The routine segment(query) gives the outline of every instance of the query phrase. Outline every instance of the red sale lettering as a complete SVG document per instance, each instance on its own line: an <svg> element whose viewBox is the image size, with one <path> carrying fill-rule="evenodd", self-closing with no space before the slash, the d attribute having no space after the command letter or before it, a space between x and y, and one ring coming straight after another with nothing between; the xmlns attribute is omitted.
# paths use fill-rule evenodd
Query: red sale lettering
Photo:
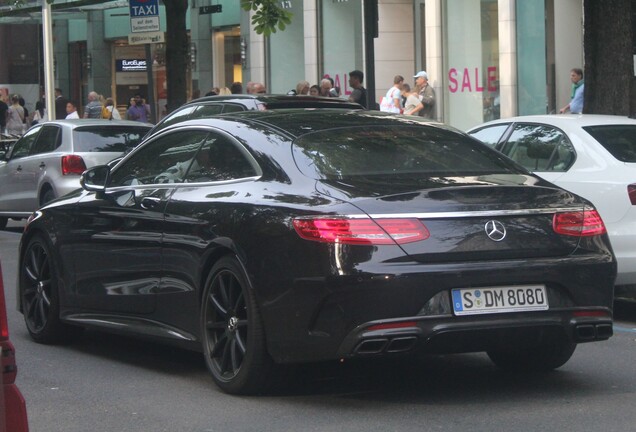
<svg viewBox="0 0 636 432"><path fill-rule="evenodd" d="M451 93L453 93L457 92L458 88L457 75L457 71L455 68L451 68L448 74L449 84L448 88Z"/></svg>
<svg viewBox="0 0 636 432"><path fill-rule="evenodd" d="M490 92L495 92L498 90L497 79L497 66L490 66L486 68L486 72L485 81L482 75L483 71L478 68L470 69L465 67L460 78L459 73L457 68L450 68L448 72L448 88L449 92L454 93L461 91L462 93L467 92L473 92L483 93L486 89ZM461 79L461 90L459 83Z"/></svg>

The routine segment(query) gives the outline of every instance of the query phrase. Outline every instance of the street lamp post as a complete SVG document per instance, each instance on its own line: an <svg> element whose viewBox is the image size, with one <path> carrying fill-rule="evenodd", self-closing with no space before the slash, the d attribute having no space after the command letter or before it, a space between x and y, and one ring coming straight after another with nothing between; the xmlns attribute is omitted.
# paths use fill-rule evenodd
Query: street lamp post
<svg viewBox="0 0 636 432"><path fill-rule="evenodd" d="M47 109L49 119L56 119L55 104L54 77L54 62L53 49L52 26L52 21L51 6L46 0L42 0L42 24L43 32L44 54L44 76L45 80L44 84L45 98L45 105Z"/></svg>

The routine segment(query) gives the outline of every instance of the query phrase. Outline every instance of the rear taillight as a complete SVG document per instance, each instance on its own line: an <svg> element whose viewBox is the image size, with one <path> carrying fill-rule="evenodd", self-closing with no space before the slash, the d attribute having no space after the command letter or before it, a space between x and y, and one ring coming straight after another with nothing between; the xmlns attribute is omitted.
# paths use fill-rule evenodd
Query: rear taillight
<svg viewBox="0 0 636 432"><path fill-rule="evenodd" d="M83 160L80 156L76 155L66 155L62 157L61 161L62 175L68 175L75 174L80 175L87 169L85 164Z"/></svg>
<svg viewBox="0 0 636 432"><path fill-rule="evenodd" d="M556 213L553 219L553 228L556 233L560 234L580 237L600 235L607 232L604 224L600 216L596 210L586 210L583 211Z"/></svg>
<svg viewBox="0 0 636 432"><path fill-rule="evenodd" d="M417 219L355 219L333 218L303 218L293 220L294 228L301 237L308 240L331 243L370 245L403 244L427 239L431 235L426 227Z"/></svg>
<svg viewBox="0 0 636 432"><path fill-rule="evenodd" d="M636 205L636 184L630 184L632 185L628 185L627 190L628 188L628 194L630 201L632 205Z"/></svg>

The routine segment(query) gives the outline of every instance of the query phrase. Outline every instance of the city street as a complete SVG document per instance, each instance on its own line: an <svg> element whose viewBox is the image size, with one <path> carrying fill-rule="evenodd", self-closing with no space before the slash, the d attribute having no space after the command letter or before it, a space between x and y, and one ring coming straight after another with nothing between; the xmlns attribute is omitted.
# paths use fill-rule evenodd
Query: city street
<svg viewBox="0 0 636 432"><path fill-rule="evenodd" d="M111 432L338 431L631 431L636 427L636 305L622 304L617 308L613 338L604 342L580 345L572 358L565 366L550 374L521 376L506 374L496 369L485 354L433 356L415 362L391 361L360 363L334 363L304 366L295 371L290 384L274 394L257 397L230 397L218 390L206 369L201 354L147 342L90 331L76 344L64 346L39 345L30 340L21 315L15 310L17 251L23 222L10 221L7 230L0 232L0 255L7 298L9 329L17 352L18 374L17 383L26 397L31 432Z"/></svg>

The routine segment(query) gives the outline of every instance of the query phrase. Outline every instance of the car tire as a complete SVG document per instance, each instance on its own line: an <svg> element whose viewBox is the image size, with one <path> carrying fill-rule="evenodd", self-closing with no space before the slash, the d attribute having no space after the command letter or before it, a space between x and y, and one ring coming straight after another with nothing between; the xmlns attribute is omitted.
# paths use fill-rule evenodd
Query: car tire
<svg viewBox="0 0 636 432"><path fill-rule="evenodd" d="M224 391L231 394L249 394L262 393L268 389L275 364L267 352L265 341L265 334L261 318L247 278L240 264L235 258L225 257L217 262L210 272L205 284L201 310L201 337L206 365L217 385Z"/></svg>
<svg viewBox="0 0 636 432"><path fill-rule="evenodd" d="M56 198L55 194L52 189L46 189L42 195L40 199L40 206L42 206L55 199Z"/></svg>
<svg viewBox="0 0 636 432"><path fill-rule="evenodd" d="M49 344L68 342L76 338L82 332L81 328L63 323L60 319L60 299L57 282L57 271L49 245L42 236L36 235L28 243L21 261L19 281L22 309L27 329L32 339L38 343Z"/></svg>
<svg viewBox="0 0 636 432"><path fill-rule="evenodd" d="M6 228L8 222L8 218L4 217L0 217L0 230L2 230Z"/></svg>
<svg viewBox="0 0 636 432"><path fill-rule="evenodd" d="M546 372L558 368L566 363L572 356L576 348L577 343L565 342L558 342L554 341L549 343L545 343L537 347L516 349L512 348L492 350L487 352L490 359L501 369L513 372Z"/></svg>

